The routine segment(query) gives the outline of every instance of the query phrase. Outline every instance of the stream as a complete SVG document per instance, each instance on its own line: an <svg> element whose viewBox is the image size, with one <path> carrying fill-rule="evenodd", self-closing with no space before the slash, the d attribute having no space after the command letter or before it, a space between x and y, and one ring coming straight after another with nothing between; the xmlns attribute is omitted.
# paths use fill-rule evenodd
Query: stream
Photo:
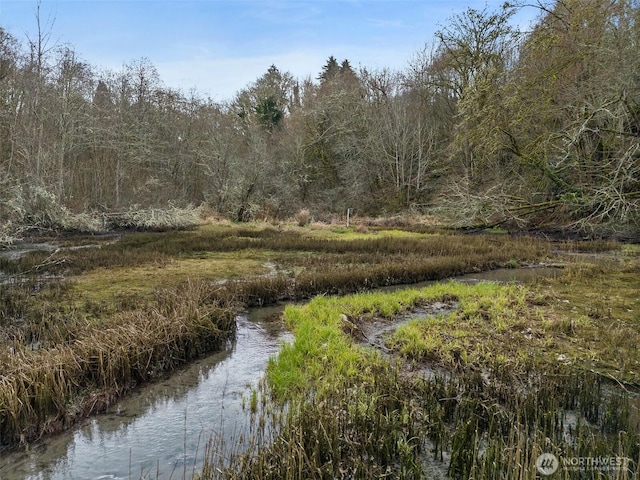
<svg viewBox="0 0 640 480"><path fill-rule="evenodd" d="M264 372L268 359L277 353L282 342L292 341L293 337L276 314L282 311L283 307L265 307L238 316L236 338L225 351L219 352L197 361L161 381L141 387L118 402L108 413L88 419L71 430L47 439L26 452L18 452L0 457L0 480L94 480L147 478L156 479L175 479L190 478L202 463L207 440L221 433L236 436L248 428L249 415L243 410L243 396L247 402L252 387L256 387Z"/></svg>
<svg viewBox="0 0 640 480"><path fill-rule="evenodd" d="M104 414L86 420L69 431L44 440L30 450L0 455L0 480L39 480L176 479L191 478L202 464L206 442L210 437L236 438L249 428L249 415L242 406L248 402L251 390L262 377L269 358L277 354L282 343L294 339L277 314L283 310L283 306L253 309L237 318L237 335L226 350L201 359L157 382L143 386L125 397ZM455 279L468 282L485 281L530 281L540 277L556 276L559 270L551 268L520 268L516 269L502 269L463 276ZM434 283L397 286L388 289L411 288Z"/></svg>

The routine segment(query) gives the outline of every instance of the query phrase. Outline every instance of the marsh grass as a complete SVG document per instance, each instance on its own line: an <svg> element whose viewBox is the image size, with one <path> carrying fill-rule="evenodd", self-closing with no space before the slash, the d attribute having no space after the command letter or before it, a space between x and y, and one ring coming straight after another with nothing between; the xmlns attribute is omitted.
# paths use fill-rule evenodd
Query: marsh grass
<svg viewBox="0 0 640 480"><path fill-rule="evenodd" d="M491 255L500 250L511 249L513 258L525 257L533 260L549 252L547 244L541 241L529 238L491 237L455 235L416 235L407 233L366 235L360 234L346 242L344 238L327 236L323 232L301 229L281 231L270 227L256 228L229 226L224 225L217 228L205 227L192 231L183 231L156 233L141 233L122 235L120 241L97 248L72 250L61 250L52 256L50 270L61 271L76 274L99 268L130 267L146 264L162 264L170 258L182 258L203 252L229 252L249 250L266 250L272 252L311 252L317 254L417 254L425 256L448 256ZM49 252L31 252L15 262L8 262L7 270L24 272L42 263Z"/></svg>
<svg viewBox="0 0 640 480"><path fill-rule="evenodd" d="M547 298L540 308L544 331L553 334L553 341L550 345L556 353L565 355L567 359L586 369L591 369L624 382L640 386L640 351L637 347L640 343L640 318L638 314L640 259L632 256L623 260L620 266L593 264L570 264L564 274L556 279L541 280L536 289Z"/></svg>
<svg viewBox="0 0 640 480"><path fill-rule="evenodd" d="M307 229L282 231L269 227L223 225L178 232L123 234L119 242L102 244L100 248L62 249L55 252L32 252L10 263L7 269L17 273L13 284L0 286L2 349L7 352L2 386L0 432L4 444L16 444L65 427L77 417L100 409L133 386L221 345L213 340L221 333L202 327L199 317L186 310L217 308L225 326L221 330L229 333L228 318L241 307L272 304L284 299L303 299L319 294L350 293L388 285L432 279L493 267L510 258L535 259L549 251L545 245L537 241L521 239L512 240L429 236L410 234L383 234L340 240ZM263 264L273 258L279 262L275 272L265 268ZM64 274L65 279L45 280L41 274ZM166 310L167 298L184 310ZM319 260L326 256L335 260L328 264Z"/></svg>
<svg viewBox="0 0 640 480"><path fill-rule="evenodd" d="M411 367L361 345L344 330L345 319L357 324L381 317L392 318L429 303L457 300L456 321L438 328L448 332L460 322L490 322L495 311L505 312L514 305L525 305L528 297L518 286L444 284L417 290L411 289L392 294L369 293L343 297L317 297L304 306L287 306L284 318L295 333L295 343L283 346L279 356L269 363L263 398L269 398L255 418L256 442L248 441L251 447L226 458L210 455L199 478L288 478L292 479L351 478L539 479L535 464L540 453L553 453L560 458L595 457L620 457L629 462L624 468L604 473L596 469L562 467L554 479L595 478L640 479L637 462L640 458L639 415L632 396L602 375L561 363L495 362L491 356L457 367L456 374L422 375L418 365ZM445 355L435 354L433 360L450 365ZM512 323L524 312L513 312ZM270 435L264 435L264 425L270 425Z"/></svg>
<svg viewBox="0 0 640 480"><path fill-rule="evenodd" d="M541 327L527 300L528 292L527 288L521 285L502 285L491 283L472 285L461 284L453 282L446 287L449 293L459 304L453 312L426 319L420 318L399 326L391 337L387 339L387 346L406 358L415 361L433 361L452 369L478 368L488 364L508 364L514 367L520 367L535 358L545 339L538 338Z"/></svg>
<svg viewBox="0 0 640 480"><path fill-rule="evenodd" d="M101 304L125 292L151 293L158 285L171 285L190 277L210 281L231 280L236 286L236 295L247 300L249 305L264 305L278 300L307 298L317 294L346 294L382 286L438 279L470 272L495 268L515 259L523 262L543 258L549 251L545 244L531 239L485 239L480 237L396 235L340 240L318 236L303 229L280 232L269 227L263 229L225 226L218 229L205 228L195 231L127 236L117 245L94 251L84 251L81 256L75 252L63 262L73 271L87 271L77 277L75 288L78 296ZM276 271L270 272L263 266L268 263L276 264ZM139 250L141 254L138 258L132 253ZM102 258L93 262L93 256ZM116 255L109 256L115 248ZM104 265L113 262L109 268Z"/></svg>
<svg viewBox="0 0 640 480"><path fill-rule="evenodd" d="M416 361L432 360L444 364L451 368L466 368L487 365L507 365L511 368L568 363L580 369L590 371L633 385L639 385L640 355L637 346L640 342L639 319L637 312L638 262L636 258L620 268L589 264L569 264L560 277L540 279L535 286L486 284L471 286L453 284L450 288L458 300L458 308L449 314L430 319L417 319L399 327L387 341L388 346L406 358Z"/></svg>
<svg viewBox="0 0 640 480"><path fill-rule="evenodd" d="M178 289L163 291L153 307L118 315L103 324L90 323L74 332L73 338L50 347L32 351L17 342L4 344L0 393L0 440L3 445L32 441L45 434L57 431L71 424L79 417L104 410L112 401L137 384L155 377L207 352L223 347L235 328L235 312L214 299L204 284L190 283Z"/></svg>
<svg viewBox="0 0 640 480"><path fill-rule="evenodd" d="M623 246L620 242L613 240L594 240L590 241L567 240L556 243L555 246L558 250L572 252L591 252L595 253L602 252L620 251Z"/></svg>
<svg viewBox="0 0 640 480"><path fill-rule="evenodd" d="M319 295L348 294L382 286L441 279L455 275L494 268L514 261L529 262L545 258L550 252L549 244L535 239L495 236L380 232L367 234L350 230L340 233L310 228L281 230L268 226L241 226L226 224L176 232L124 234L120 241L94 248L28 254L6 267L17 274L14 284L0 286L2 381L0 388L0 433L4 444L16 444L65 427L82 415L103 409L112 400L129 389L199 355L221 347L233 327L233 316L238 309ZM473 338L459 325L451 331L455 340L443 346L443 335L433 335L433 347L416 349L415 361L432 358L448 365L477 365L491 357L496 365L532 365L528 354L521 352L517 360L489 346L505 338L518 346L526 333L529 306L547 306L557 303L553 294L524 294L516 288L510 297L506 292L490 300L464 300L458 321L478 326L476 333L489 335L486 343ZM290 355L290 370L271 374L274 399L298 383L300 392L320 378L333 378L318 385L320 390L342 385L340 392L379 380L365 365L374 370L390 369L380 358L375 360L353 346L354 338L345 337L340 317L328 317L324 332L311 329L305 356L298 349L282 356L282 362ZM408 292L396 297L347 297L344 314L353 325L373 314L390 318L423 302L453 300L455 291L442 291L429 300ZM564 316L537 318L536 337L541 331L549 341L541 346L549 359L555 359L558 346L581 322L565 322ZM59 274L67 278L50 281L21 274ZM339 359L332 367L307 361L315 357ZM398 436L395 442L410 452L413 440ZM385 395L382 391L364 389L362 396ZM444 433L430 434L442 445ZM275 268L263 266L266 262L275 263ZM309 422L308 428L321 428ZM308 371L300 366L308 362Z"/></svg>

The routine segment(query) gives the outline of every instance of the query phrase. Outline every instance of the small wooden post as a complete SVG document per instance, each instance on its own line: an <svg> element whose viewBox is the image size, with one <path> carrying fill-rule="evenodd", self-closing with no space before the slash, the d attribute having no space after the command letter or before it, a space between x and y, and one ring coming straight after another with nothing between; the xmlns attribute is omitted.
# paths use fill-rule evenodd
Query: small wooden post
<svg viewBox="0 0 640 480"><path fill-rule="evenodd" d="M350 220L351 208L348 208L347 211L346 223L346 227L349 228Z"/></svg>

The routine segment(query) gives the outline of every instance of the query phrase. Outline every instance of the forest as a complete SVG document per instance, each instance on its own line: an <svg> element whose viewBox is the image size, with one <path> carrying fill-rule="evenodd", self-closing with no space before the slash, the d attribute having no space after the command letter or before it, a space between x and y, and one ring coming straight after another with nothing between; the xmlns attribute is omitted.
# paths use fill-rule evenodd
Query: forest
<svg viewBox="0 0 640 480"><path fill-rule="evenodd" d="M226 102L219 104L195 92L184 93L165 86L152 62L144 58L132 61L118 71L102 71L84 61L74 46L53 44L45 26L38 21L38 36L27 41L14 37L0 27L0 241L8 242L27 232L50 229L95 232L117 227L154 227L153 216L178 226L204 212L237 221L290 218L302 211L319 220L344 213L348 207L359 216L385 216L401 213L434 215L448 225L469 228L501 227L513 231L542 231L593 237L640 238L640 3L636 0L560 0L538 3L539 16L524 32L511 22L520 5L506 4L497 11L469 9L450 18L403 71L351 66L356 59L338 59L330 55L315 78L298 79L274 66Z"/></svg>

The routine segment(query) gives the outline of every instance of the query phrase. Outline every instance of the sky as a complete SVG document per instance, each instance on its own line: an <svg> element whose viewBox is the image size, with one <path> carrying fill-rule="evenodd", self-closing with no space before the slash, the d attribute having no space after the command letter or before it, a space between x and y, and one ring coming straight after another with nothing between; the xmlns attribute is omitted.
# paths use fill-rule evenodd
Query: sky
<svg viewBox="0 0 640 480"><path fill-rule="evenodd" d="M503 0L211 0L40 0L40 21L44 31L50 34L49 44L68 44L85 61L98 70L120 71L126 63L146 58L155 66L165 86L187 92L192 89L217 101L228 101L240 90L258 79L271 65L300 79L317 77L331 54L340 61L348 59L353 68L404 70L420 50L433 42L433 34L452 16L469 8L494 10L503 4ZM0 26L27 46L27 38L37 38L36 14L38 2L34 0L0 0ZM524 9L513 20L525 29L538 12Z"/></svg>

